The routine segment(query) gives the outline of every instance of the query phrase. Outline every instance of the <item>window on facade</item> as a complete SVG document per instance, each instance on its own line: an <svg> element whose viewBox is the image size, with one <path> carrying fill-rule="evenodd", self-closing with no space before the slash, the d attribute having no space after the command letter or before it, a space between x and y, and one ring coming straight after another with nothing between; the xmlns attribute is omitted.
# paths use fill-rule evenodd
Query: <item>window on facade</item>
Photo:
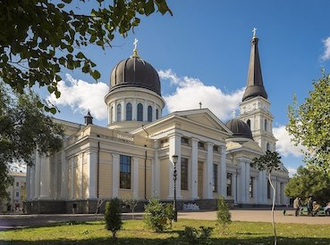
<svg viewBox="0 0 330 245"><path fill-rule="evenodd" d="M156 109L156 120L159 119L159 111L160 110Z"/></svg>
<svg viewBox="0 0 330 245"><path fill-rule="evenodd" d="M137 121L143 121L143 106L140 102L137 106Z"/></svg>
<svg viewBox="0 0 330 245"><path fill-rule="evenodd" d="M253 195L254 191L254 177L250 177L249 186L249 197L252 198L254 197L254 193Z"/></svg>
<svg viewBox="0 0 330 245"><path fill-rule="evenodd" d="M126 121L132 121L132 105L131 103L127 103L126 106Z"/></svg>
<svg viewBox="0 0 330 245"><path fill-rule="evenodd" d="M218 180L218 166L217 164L213 164L213 192L217 192L218 190L217 186Z"/></svg>
<svg viewBox="0 0 330 245"><path fill-rule="evenodd" d="M120 155L120 188L127 189L131 189L131 157L129 156Z"/></svg>
<svg viewBox="0 0 330 245"><path fill-rule="evenodd" d="M270 150L270 144L268 142L266 145L266 150Z"/></svg>
<svg viewBox="0 0 330 245"><path fill-rule="evenodd" d="M113 107L111 107L110 112L110 123L114 122L113 121Z"/></svg>
<svg viewBox="0 0 330 245"><path fill-rule="evenodd" d="M227 196L232 196L232 173L227 173Z"/></svg>
<svg viewBox="0 0 330 245"><path fill-rule="evenodd" d="M251 127L251 120L249 119L248 118L247 122L246 122L249 127L250 129Z"/></svg>
<svg viewBox="0 0 330 245"><path fill-rule="evenodd" d="M16 197L19 197L19 192L16 192Z"/></svg>
<svg viewBox="0 0 330 245"><path fill-rule="evenodd" d="M264 130L267 131L268 129L267 125L268 123L266 118L264 121Z"/></svg>
<svg viewBox="0 0 330 245"><path fill-rule="evenodd" d="M150 106L148 106L148 122L152 122L152 107Z"/></svg>
<svg viewBox="0 0 330 245"><path fill-rule="evenodd" d="M186 158L181 158L181 190L188 190L188 159Z"/></svg>
<svg viewBox="0 0 330 245"><path fill-rule="evenodd" d="M18 187L19 186L19 182L16 182L16 186Z"/></svg>
<svg viewBox="0 0 330 245"><path fill-rule="evenodd" d="M189 144L189 139L185 137L181 137L181 143L185 144Z"/></svg>
<svg viewBox="0 0 330 245"><path fill-rule="evenodd" d="M199 148L203 148L204 150L204 142L198 142L198 146Z"/></svg>
<svg viewBox="0 0 330 245"><path fill-rule="evenodd" d="M117 120L118 122L121 121L121 114L122 116L121 109L121 104L118 104L117 107Z"/></svg>
<svg viewBox="0 0 330 245"><path fill-rule="evenodd" d="M271 186L268 180L267 183L267 198L270 199L271 197Z"/></svg>
<svg viewBox="0 0 330 245"><path fill-rule="evenodd" d="M218 152L219 151L219 147L217 146L213 146L213 150L214 152Z"/></svg>

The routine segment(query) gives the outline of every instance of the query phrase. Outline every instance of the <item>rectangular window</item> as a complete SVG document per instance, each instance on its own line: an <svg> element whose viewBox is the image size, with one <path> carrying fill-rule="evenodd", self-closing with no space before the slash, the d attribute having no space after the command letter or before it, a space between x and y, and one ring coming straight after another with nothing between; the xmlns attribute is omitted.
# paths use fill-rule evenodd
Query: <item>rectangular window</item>
<svg viewBox="0 0 330 245"><path fill-rule="evenodd" d="M16 197L19 197L19 192L16 192Z"/></svg>
<svg viewBox="0 0 330 245"><path fill-rule="evenodd" d="M125 189L131 189L131 157L129 156L120 155L120 188Z"/></svg>
<svg viewBox="0 0 330 245"><path fill-rule="evenodd" d="M204 143L202 142L198 142L198 148L200 148L204 149Z"/></svg>
<svg viewBox="0 0 330 245"><path fill-rule="evenodd" d="M252 198L254 197L254 177L250 177L249 188L249 197Z"/></svg>
<svg viewBox="0 0 330 245"><path fill-rule="evenodd" d="M16 186L18 187L19 186L19 182L16 182Z"/></svg>
<svg viewBox="0 0 330 245"><path fill-rule="evenodd" d="M185 144L189 144L189 139L185 137L182 137L181 139L181 143Z"/></svg>
<svg viewBox="0 0 330 245"><path fill-rule="evenodd" d="M271 197L271 186L268 180L267 181L267 198L270 199Z"/></svg>
<svg viewBox="0 0 330 245"><path fill-rule="evenodd" d="M232 173L227 173L227 196L232 196Z"/></svg>
<svg viewBox="0 0 330 245"><path fill-rule="evenodd" d="M188 159L186 158L181 158L181 190L188 190Z"/></svg>
<svg viewBox="0 0 330 245"><path fill-rule="evenodd" d="M213 192L217 192L218 190L217 186L219 185L217 185L218 181L218 166L217 164L213 164Z"/></svg>

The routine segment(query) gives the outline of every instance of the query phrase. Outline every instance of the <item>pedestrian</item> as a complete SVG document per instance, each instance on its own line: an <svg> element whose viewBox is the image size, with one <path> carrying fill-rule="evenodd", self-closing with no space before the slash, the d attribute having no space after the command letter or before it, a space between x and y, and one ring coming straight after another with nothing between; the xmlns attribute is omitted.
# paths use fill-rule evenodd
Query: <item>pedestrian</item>
<svg viewBox="0 0 330 245"><path fill-rule="evenodd" d="M308 216L312 215L313 207L313 202L312 197L309 197L307 204L308 215L310 215Z"/></svg>
<svg viewBox="0 0 330 245"><path fill-rule="evenodd" d="M300 209L301 207L301 203L300 198L296 197L293 203L293 204L295 211L295 216L298 216L299 214Z"/></svg>

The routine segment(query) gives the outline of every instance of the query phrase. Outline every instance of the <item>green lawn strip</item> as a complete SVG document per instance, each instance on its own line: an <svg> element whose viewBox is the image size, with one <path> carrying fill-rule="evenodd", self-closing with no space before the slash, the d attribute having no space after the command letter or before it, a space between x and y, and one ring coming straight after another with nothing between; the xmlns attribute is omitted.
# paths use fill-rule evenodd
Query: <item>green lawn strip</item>
<svg viewBox="0 0 330 245"><path fill-rule="evenodd" d="M123 229L118 232L118 239L116 243L111 241L111 233L105 229L105 225L103 221L72 223L64 223L52 226L20 229L0 232L0 241L6 241L6 244L45 244L72 243L79 242L79 244L109 244L109 242L113 244L189 244L183 236L184 226L192 226L198 228L201 226L215 227L211 238L212 244L271 244L273 240L273 232L271 223L251 222L232 222L223 233L215 225L215 221L191 220L181 220L177 223L173 223L173 228L161 233L154 232L147 228L142 220L131 220L129 221L124 221ZM328 225L283 224L277 224L277 232L280 244L330 244L330 236Z"/></svg>

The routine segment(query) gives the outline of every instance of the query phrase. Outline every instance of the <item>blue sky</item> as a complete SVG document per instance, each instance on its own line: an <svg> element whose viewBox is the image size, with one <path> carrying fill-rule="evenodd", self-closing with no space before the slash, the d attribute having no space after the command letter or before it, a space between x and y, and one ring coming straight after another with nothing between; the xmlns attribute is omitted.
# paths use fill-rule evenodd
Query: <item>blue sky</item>
<svg viewBox="0 0 330 245"><path fill-rule="evenodd" d="M284 127L287 122L287 106L292 103L293 94L297 94L298 102L302 102L312 88L312 79L317 80L321 75L321 69L330 70L330 28L329 19L330 1L324 0L277 1L263 0L240 1L236 0L211 0L207 1L187 0L167 0L174 16L157 14L142 19L139 27L125 39L117 35L111 46L104 51L94 46L82 50L96 63L101 75L99 83L78 71L63 73L62 96L58 101L53 101L61 111L56 117L74 122L83 123L83 117L90 108L95 124L106 126L107 122L105 113L106 108L102 98L108 89L110 73L112 69L119 61L132 55L134 37L139 40L138 47L139 55L159 71L162 84L162 94L167 103L165 113L180 109L199 108L198 101L202 102L204 107L208 107L224 122L231 118L234 110L238 115L238 106L246 83L251 40L253 27L257 28L257 33L264 84L271 103L271 111L274 116L274 133L278 140L278 150L282 155L285 166L293 172L302 162L298 150L292 146ZM76 6L82 8L82 4ZM42 93L46 99L46 94Z"/></svg>

